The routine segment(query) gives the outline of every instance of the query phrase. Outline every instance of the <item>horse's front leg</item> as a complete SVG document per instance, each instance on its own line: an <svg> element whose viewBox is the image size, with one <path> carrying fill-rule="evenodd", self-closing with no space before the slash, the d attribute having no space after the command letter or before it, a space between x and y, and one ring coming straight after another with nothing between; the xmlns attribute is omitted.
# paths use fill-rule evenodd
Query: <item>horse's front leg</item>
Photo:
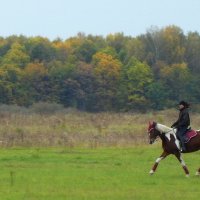
<svg viewBox="0 0 200 200"><path fill-rule="evenodd" d="M170 154L164 151L160 156L160 157L157 158L152 168L149 173L151 174L149 175L153 175L155 172L160 161L167 157L167 156Z"/></svg>
<svg viewBox="0 0 200 200"><path fill-rule="evenodd" d="M178 153L175 153L176 158L178 159L182 166L186 175L186 177L189 177L189 171L184 161L180 152L176 152Z"/></svg>

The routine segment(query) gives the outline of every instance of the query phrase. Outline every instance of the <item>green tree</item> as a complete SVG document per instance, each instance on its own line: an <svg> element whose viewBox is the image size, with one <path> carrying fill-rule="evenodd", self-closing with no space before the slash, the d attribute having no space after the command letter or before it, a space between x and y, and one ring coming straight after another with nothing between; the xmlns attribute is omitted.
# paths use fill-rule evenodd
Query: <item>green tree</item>
<svg viewBox="0 0 200 200"><path fill-rule="evenodd" d="M90 63L92 59L92 56L96 53L96 49L95 44L91 41L87 39L84 39L79 46L75 49L74 53L79 61L84 61L82 62Z"/></svg>
<svg viewBox="0 0 200 200"><path fill-rule="evenodd" d="M190 32L187 37L186 50L186 58L188 65L188 66L194 74L199 73L200 71L200 41L200 37L199 33L195 32Z"/></svg>
<svg viewBox="0 0 200 200"><path fill-rule="evenodd" d="M19 84L21 79L23 75L23 73L21 69L11 64L4 64L0 69L0 97L0 102L9 104L12 103L14 104L17 103L18 91Z"/></svg>
<svg viewBox="0 0 200 200"><path fill-rule="evenodd" d="M81 91L80 94L77 99L77 108L82 110L95 111L99 109L97 105L98 100L97 91L99 86L95 75L94 72L92 64L85 63L83 62L79 62L75 73L75 77L74 79L79 83Z"/></svg>
<svg viewBox="0 0 200 200"><path fill-rule="evenodd" d="M7 64L12 64L16 66L17 67L19 67L24 68L26 64L28 64L30 60L30 59L29 55L27 55L25 47L21 45L18 43L13 43L10 50L5 54L2 60L2 65Z"/></svg>
<svg viewBox="0 0 200 200"><path fill-rule="evenodd" d="M124 76L124 84L126 84L127 90L128 108L131 109L141 110L146 109L147 105L148 107L149 102L146 95L147 86L153 82L153 74L150 68L147 64L141 62L135 59L133 59L126 67L125 73Z"/></svg>
<svg viewBox="0 0 200 200"><path fill-rule="evenodd" d="M125 49L126 53L126 57L125 61L126 65L128 61L133 57L134 57L139 60L141 61L144 60L145 55L143 54L145 54L145 50L144 43L138 38L131 38L127 44L126 45Z"/></svg>
<svg viewBox="0 0 200 200"><path fill-rule="evenodd" d="M147 97L150 101L150 108L157 110L164 109L166 106L168 99L168 95L169 95L167 90L164 86L162 82L158 81L157 82L153 82L148 86L147 87L146 95Z"/></svg>
<svg viewBox="0 0 200 200"><path fill-rule="evenodd" d="M125 47L128 42L129 37L125 37L123 33L117 33L115 34L110 34L106 37L106 41L109 47L110 47L114 48L117 53L119 58L121 62L125 62L124 61L126 57L126 54Z"/></svg>
<svg viewBox="0 0 200 200"><path fill-rule="evenodd" d="M141 42L141 45L140 43L136 45L140 45L139 47L141 48L142 46L142 52L144 55L142 60L144 61L144 60L150 65L154 65L157 61L161 59L161 56L162 50L161 50L164 40L162 36L162 31L156 27L152 26L152 27L148 29L146 34L144 35L139 36L138 38Z"/></svg>
<svg viewBox="0 0 200 200"><path fill-rule="evenodd" d="M28 40L26 44L27 51L29 52L31 62L49 62L55 59L56 55L56 51L54 47L50 41L48 39L40 37L33 37Z"/></svg>
<svg viewBox="0 0 200 200"><path fill-rule="evenodd" d="M188 67L186 63L178 63L176 64L172 64L171 66L167 66L161 70L161 77L162 81L165 86L166 90L168 91L169 95L168 97L172 104L174 104L174 102L176 102L182 99L186 99L184 98L187 94L187 86L190 79L190 73Z"/></svg>

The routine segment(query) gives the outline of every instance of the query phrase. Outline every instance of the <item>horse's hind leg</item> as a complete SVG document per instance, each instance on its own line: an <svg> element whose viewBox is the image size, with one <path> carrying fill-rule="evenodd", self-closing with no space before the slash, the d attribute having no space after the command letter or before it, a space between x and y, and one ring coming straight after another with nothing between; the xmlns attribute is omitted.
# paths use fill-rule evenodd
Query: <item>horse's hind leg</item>
<svg viewBox="0 0 200 200"><path fill-rule="evenodd" d="M196 176L200 176L200 167L196 173Z"/></svg>
<svg viewBox="0 0 200 200"><path fill-rule="evenodd" d="M152 168L149 173L151 174L149 175L153 175L155 172L160 161L167 157L169 154L167 152L163 152L159 158L157 158Z"/></svg>
<svg viewBox="0 0 200 200"><path fill-rule="evenodd" d="M178 153L175 153L175 155L181 164L183 168L187 178L188 176L189 178L189 171L182 157L180 152L176 152Z"/></svg>

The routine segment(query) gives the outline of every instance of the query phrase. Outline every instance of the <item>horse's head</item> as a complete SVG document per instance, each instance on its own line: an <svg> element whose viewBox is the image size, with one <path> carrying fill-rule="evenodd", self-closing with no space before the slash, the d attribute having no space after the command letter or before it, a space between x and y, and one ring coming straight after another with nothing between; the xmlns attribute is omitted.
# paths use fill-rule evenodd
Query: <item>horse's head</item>
<svg viewBox="0 0 200 200"><path fill-rule="evenodd" d="M149 143L152 144L153 144L159 135L160 132L156 129L156 127L157 123L155 122L151 123L150 121L149 123L148 129L149 139Z"/></svg>

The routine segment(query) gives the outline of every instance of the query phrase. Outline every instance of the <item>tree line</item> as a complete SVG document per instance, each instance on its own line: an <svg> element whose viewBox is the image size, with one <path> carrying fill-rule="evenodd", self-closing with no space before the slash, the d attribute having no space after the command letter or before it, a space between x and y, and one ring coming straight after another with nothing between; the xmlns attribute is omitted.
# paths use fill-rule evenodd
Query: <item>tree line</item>
<svg viewBox="0 0 200 200"><path fill-rule="evenodd" d="M83 33L79 33L75 36L64 40L58 38L52 41L47 38L41 37L10 36L5 38L0 36L0 104L14 104L22 106L28 106L38 102L49 102L62 104L66 107L73 107L82 110L95 112L96 111L126 111L133 110L144 111L150 109L163 109L173 106L181 99L187 100L195 104L199 102L200 98L200 36L198 32L190 32L185 34L181 28L173 25L160 29L156 27L151 27L147 32L136 37L126 36L122 33L109 34L105 37L101 36L87 35Z"/></svg>

